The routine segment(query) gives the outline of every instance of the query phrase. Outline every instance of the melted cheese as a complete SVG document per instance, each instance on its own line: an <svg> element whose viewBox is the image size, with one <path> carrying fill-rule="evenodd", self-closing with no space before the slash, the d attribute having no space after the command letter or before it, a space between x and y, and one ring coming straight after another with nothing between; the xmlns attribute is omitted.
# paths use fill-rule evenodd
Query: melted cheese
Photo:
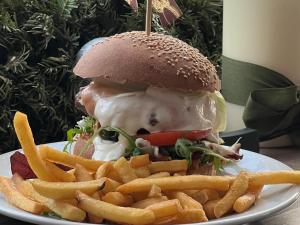
<svg viewBox="0 0 300 225"><path fill-rule="evenodd" d="M151 132L169 131L184 130L202 130L207 129L218 130L215 126L216 118L217 118L216 101L211 97L211 93L206 93L194 95L162 89L150 87L146 91L125 93L108 97L102 97L97 99L94 114L95 118L99 121L102 126L111 126L120 128L124 130L130 135L136 135L136 133L141 127Z"/></svg>
<svg viewBox="0 0 300 225"><path fill-rule="evenodd" d="M144 91L123 93L111 96L98 96L95 101L94 117L100 122L101 126L109 126L121 128L130 135L134 136L139 129L143 128L152 133L164 131L197 130L202 130L211 129L209 138L214 141L218 141L218 132L224 127L225 115L222 104L224 100L219 93L211 93L207 92L192 94L172 91L165 89L151 87ZM120 134L119 142L110 142L102 140L99 136L94 140L95 150L93 158L99 160L112 160L117 159L124 154L127 144Z"/></svg>

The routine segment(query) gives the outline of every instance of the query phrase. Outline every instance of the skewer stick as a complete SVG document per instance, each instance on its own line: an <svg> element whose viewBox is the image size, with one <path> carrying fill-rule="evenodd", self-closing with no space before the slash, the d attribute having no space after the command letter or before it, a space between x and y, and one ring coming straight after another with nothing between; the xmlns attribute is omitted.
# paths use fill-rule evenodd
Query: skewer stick
<svg viewBox="0 0 300 225"><path fill-rule="evenodd" d="M150 36L151 30L152 14L152 0L147 0L146 18L146 25L145 30L148 36L149 34Z"/></svg>

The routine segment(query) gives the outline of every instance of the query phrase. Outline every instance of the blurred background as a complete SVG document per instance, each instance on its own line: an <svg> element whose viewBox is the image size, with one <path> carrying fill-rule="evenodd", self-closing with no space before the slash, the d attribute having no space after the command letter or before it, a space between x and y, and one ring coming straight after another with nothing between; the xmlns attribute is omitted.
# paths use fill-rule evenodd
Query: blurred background
<svg viewBox="0 0 300 225"><path fill-rule="evenodd" d="M94 38L111 36L116 33L134 30L144 30L145 7L144 0L139 0L139 7L138 12L134 12L124 0L5 0L0 0L0 153L9 151L19 147L12 125L12 117L17 110L28 114L37 144L65 140L67 130L75 124L82 116L82 112L76 109L74 105L74 97L80 87L86 82L72 73L72 69L76 61L78 51L86 43ZM159 22L159 16L154 13L152 29L154 31L173 35L197 48L215 64L220 74L220 68L222 48L222 22L223 0L176 0L183 14L171 27L162 27Z"/></svg>

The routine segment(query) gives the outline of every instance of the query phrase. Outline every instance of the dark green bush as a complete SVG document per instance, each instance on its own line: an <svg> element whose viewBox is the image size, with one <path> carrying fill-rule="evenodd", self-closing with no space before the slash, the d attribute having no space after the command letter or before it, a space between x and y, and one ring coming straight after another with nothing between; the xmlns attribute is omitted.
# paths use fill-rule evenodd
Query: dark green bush
<svg viewBox="0 0 300 225"><path fill-rule="evenodd" d="M14 113L18 110L27 114L34 132L36 143L43 143L64 140L66 131L70 127L74 126L77 120L81 117L82 113L74 107L74 96L80 87L86 82L72 74L77 52L83 44L96 37L107 36L129 30L144 30L144 1L140 1L139 13L132 13L126 2L120 0L1 0L0 5L0 152L5 152L17 148L18 144L12 126L12 120ZM222 10L222 0L176 0L184 14L172 27L165 29L160 26L156 14L153 19L153 31L172 34L198 48L218 66L221 52Z"/></svg>

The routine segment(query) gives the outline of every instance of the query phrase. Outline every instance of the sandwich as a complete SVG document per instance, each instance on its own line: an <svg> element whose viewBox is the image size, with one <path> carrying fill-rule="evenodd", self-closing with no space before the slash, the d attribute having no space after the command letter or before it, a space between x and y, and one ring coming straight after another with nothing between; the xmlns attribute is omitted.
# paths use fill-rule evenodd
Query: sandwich
<svg viewBox="0 0 300 225"><path fill-rule="evenodd" d="M95 45L82 56L75 66L73 72L77 75L92 82L86 86L81 88L76 97L76 105L82 109L87 115L72 129L68 131L68 143L65 149L82 156L99 160L115 160L122 156L128 157L143 154L149 154L152 160L186 159L189 163L191 173L197 173L212 174L225 164L242 158L239 152L240 146L237 142L232 146L224 146L218 133L226 128L226 117L225 102L220 92L221 84L214 65L196 49L184 42L171 36L152 32L148 37L145 32L135 31L114 35Z"/></svg>

